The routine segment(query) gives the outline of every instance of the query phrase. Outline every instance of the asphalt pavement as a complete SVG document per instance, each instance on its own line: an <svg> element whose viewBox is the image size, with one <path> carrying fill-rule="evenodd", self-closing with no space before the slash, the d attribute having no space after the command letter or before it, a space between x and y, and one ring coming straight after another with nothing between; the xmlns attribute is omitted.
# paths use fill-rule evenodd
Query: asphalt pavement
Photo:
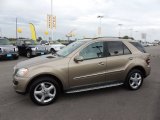
<svg viewBox="0 0 160 120"><path fill-rule="evenodd" d="M12 77L13 69L14 65L20 61L28 59L21 56L19 60L14 60L0 61L0 120L160 120L160 69L159 71L160 65L160 46L154 46L152 47L148 47L146 48L149 53L151 53L151 68L152 66L151 74L144 81L144 83L140 90L135 91L131 91L124 88L120 86L118 87L104 89L86 92L71 94L62 94L59 98L55 103L48 106L37 106L30 100L28 95L20 95L15 92L12 86Z"/></svg>

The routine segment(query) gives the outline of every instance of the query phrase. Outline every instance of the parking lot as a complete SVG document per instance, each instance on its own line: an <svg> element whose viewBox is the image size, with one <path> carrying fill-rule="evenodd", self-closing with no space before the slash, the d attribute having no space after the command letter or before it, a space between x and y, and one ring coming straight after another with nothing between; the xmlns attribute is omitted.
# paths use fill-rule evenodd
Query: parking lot
<svg viewBox="0 0 160 120"><path fill-rule="evenodd" d="M145 49L151 54L151 66L152 68L150 76L145 79L143 86L139 90L135 91L131 91L124 88L120 86L121 87L110 88L92 91L72 94L67 94L61 95L55 103L48 106L41 107L36 105L32 103L27 94L26 96L16 94L12 86L12 78L13 68L15 64L21 61L28 59L24 57L20 57L19 60L14 60L0 61L0 120L59 120L160 120L160 74L159 70L160 66L160 46L152 46Z"/></svg>

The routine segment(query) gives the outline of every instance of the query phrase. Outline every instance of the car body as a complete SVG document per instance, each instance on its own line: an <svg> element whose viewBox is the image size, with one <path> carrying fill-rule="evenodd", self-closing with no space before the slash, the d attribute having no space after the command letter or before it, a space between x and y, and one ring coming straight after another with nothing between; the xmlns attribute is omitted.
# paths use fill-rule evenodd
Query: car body
<svg viewBox="0 0 160 120"><path fill-rule="evenodd" d="M125 40L117 38L96 38L94 39L77 41L72 43L61 50L55 55L47 55L35 58L22 62L21 62L14 67L14 71L13 80L15 90L19 93L25 93L29 92L32 100L36 103L40 105L46 105L52 103L57 97L60 90L67 93L72 93L103 88L117 86L125 84L124 85L133 90L139 89L143 82L143 78L147 77L150 73L150 56L138 42L131 40ZM47 96L48 100L45 100Z"/></svg>
<svg viewBox="0 0 160 120"><path fill-rule="evenodd" d="M13 58L14 59L18 59L19 55L18 53L18 49L15 45L14 47L7 38L0 38L0 59L8 59Z"/></svg>
<svg viewBox="0 0 160 120"><path fill-rule="evenodd" d="M34 56L43 55L48 53L48 51L46 47L41 45L38 45L36 41L28 39L18 39L16 43L17 47L18 47L19 53L20 55L25 56L29 58L33 57Z"/></svg>
<svg viewBox="0 0 160 120"><path fill-rule="evenodd" d="M46 45L46 46L49 52L50 51L51 53L55 53L65 47L66 46L56 41L52 41L42 40L40 42L41 45Z"/></svg>

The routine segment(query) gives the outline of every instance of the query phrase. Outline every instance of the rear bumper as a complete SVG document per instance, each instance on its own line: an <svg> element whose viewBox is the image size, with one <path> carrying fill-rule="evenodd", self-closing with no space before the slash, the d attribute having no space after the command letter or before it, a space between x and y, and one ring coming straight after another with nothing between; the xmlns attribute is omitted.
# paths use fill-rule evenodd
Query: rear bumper
<svg viewBox="0 0 160 120"><path fill-rule="evenodd" d="M146 67L145 72L146 72L145 77L149 76L151 71L151 69L150 65Z"/></svg>
<svg viewBox="0 0 160 120"><path fill-rule="evenodd" d="M48 51L32 51L32 55L34 56L38 56L48 54Z"/></svg>

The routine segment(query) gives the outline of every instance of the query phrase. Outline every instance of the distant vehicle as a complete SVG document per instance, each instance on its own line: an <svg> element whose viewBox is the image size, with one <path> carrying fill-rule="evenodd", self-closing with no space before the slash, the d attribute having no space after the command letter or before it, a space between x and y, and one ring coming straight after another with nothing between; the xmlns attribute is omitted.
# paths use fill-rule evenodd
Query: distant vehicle
<svg viewBox="0 0 160 120"><path fill-rule="evenodd" d="M55 53L65 47L66 46L56 41L51 41L43 40L41 41L40 42L41 45L46 45L49 52L51 53Z"/></svg>
<svg viewBox="0 0 160 120"><path fill-rule="evenodd" d="M18 59L19 58L18 49L17 47L12 45L8 39L4 38L0 38L0 59L8 59L6 58L10 59L8 58Z"/></svg>
<svg viewBox="0 0 160 120"><path fill-rule="evenodd" d="M34 56L43 55L48 53L48 51L46 47L41 45L38 45L36 41L28 39L18 39L16 43L17 46L19 51L19 54L27 57L30 58Z"/></svg>
<svg viewBox="0 0 160 120"><path fill-rule="evenodd" d="M141 45L144 47L148 47L148 46L147 42L141 42Z"/></svg>
<svg viewBox="0 0 160 120"><path fill-rule="evenodd" d="M148 46L153 46L153 43L147 43Z"/></svg>

